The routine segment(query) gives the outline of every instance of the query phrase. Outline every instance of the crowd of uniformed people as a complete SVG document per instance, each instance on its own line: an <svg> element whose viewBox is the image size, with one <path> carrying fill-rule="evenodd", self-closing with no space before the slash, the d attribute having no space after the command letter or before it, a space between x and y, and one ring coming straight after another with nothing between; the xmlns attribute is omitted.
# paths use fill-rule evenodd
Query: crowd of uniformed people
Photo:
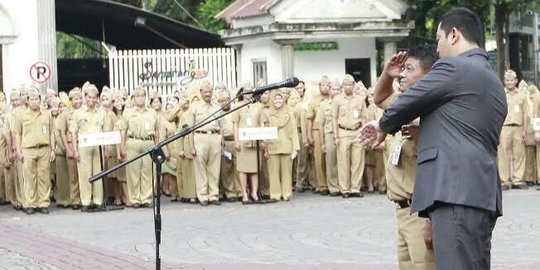
<svg viewBox="0 0 540 270"><path fill-rule="evenodd" d="M89 82L66 93L49 89L44 95L34 86L23 86L10 92L8 101L2 92L0 96L2 131L0 138L0 204L9 205L28 214L49 212L50 203L55 202L56 206L87 212L104 210L105 205L115 204L135 208L151 207L153 195L159 192L171 197L171 201L205 205L239 201L243 204L266 203L291 200L295 192L311 192L325 196L363 197L365 192L387 194L387 168L392 160L391 147L383 144L374 149L367 149L360 144L357 138L361 126L368 121L380 118L383 110L373 104L373 92L348 74L333 82L325 75L307 92L304 81L294 88L283 88L266 92L258 97L252 97L253 83L243 83L236 92L221 83L214 86L207 79L199 82L195 90L181 89L168 96L138 87L113 91L104 86L101 90ZM503 189L525 188L539 179L537 142L540 138L534 129L540 126L534 119L540 119L540 95L536 86L521 82L518 86L515 71L505 73L505 84L508 100L508 115L502 130L498 156L499 168ZM90 176L140 154L159 141L201 121L220 109L222 115L245 103L249 104L196 130L187 136L167 145L164 150L166 158L162 173L162 187L155 187L154 166L148 155L107 176L104 180L89 182ZM79 135L120 130L121 144L81 147ZM277 127L278 139L257 141L240 141L239 131L243 128ZM414 155L403 158L416 159Z"/></svg>

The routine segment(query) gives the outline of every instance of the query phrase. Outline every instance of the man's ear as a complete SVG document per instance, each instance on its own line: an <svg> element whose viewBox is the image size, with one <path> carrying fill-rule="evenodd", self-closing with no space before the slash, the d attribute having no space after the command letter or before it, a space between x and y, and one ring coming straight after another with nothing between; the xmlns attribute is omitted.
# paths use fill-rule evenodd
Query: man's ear
<svg viewBox="0 0 540 270"><path fill-rule="evenodd" d="M462 36L461 32L455 27L453 27L450 32L448 38L452 39L451 40L451 43L454 44L459 40Z"/></svg>

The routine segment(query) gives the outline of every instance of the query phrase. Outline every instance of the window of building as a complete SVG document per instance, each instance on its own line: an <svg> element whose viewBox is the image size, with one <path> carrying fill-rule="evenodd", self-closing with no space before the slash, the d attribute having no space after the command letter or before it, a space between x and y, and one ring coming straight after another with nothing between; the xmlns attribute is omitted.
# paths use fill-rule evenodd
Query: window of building
<svg viewBox="0 0 540 270"><path fill-rule="evenodd" d="M266 85L267 83L267 65L266 60L261 61L260 60L256 61L253 61L253 83L256 87L259 83Z"/></svg>

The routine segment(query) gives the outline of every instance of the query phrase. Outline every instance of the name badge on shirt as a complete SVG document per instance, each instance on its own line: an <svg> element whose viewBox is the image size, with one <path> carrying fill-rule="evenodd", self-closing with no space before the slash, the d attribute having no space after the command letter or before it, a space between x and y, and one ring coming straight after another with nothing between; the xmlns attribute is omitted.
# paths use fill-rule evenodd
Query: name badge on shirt
<svg viewBox="0 0 540 270"><path fill-rule="evenodd" d="M150 129L150 123L149 122L145 122L144 127L146 131L149 131Z"/></svg>
<svg viewBox="0 0 540 270"><path fill-rule="evenodd" d="M393 147L392 152L389 159L389 163L393 164L391 165L397 166L399 163L400 155L402 147L403 140L398 140L400 141L396 141Z"/></svg>
<svg viewBox="0 0 540 270"><path fill-rule="evenodd" d="M520 111L520 105L518 104L517 103L514 107L514 112L519 113Z"/></svg>
<svg viewBox="0 0 540 270"><path fill-rule="evenodd" d="M251 116L248 116L246 120L246 125L248 126L252 126L253 125Z"/></svg>
<svg viewBox="0 0 540 270"><path fill-rule="evenodd" d="M359 118L360 116L359 110L358 109L354 109L353 112L353 117L355 118Z"/></svg>
<svg viewBox="0 0 540 270"><path fill-rule="evenodd" d="M532 120L531 118L532 126L534 131L540 131L540 118L533 118Z"/></svg>
<svg viewBox="0 0 540 270"><path fill-rule="evenodd" d="M47 126L45 125L43 125L42 129L43 133L45 133L46 135L47 131Z"/></svg>

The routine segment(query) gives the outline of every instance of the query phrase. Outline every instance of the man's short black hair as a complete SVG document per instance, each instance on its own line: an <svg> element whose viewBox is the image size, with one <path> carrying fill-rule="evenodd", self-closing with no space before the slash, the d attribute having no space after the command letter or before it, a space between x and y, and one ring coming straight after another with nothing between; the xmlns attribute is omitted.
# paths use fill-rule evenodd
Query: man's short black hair
<svg viewBox="0 0 540 270"><path fill-rule="evenodd" d="M463 35L466 40L476 43L479 47L481 45L484 37L483 25L478 16L474 12L469 9L462 7L458 7L452 9L444 14L441 20L440 27L445 33L447 36L453 27L454 27L460 31Z"/></svg>
<svg viewBox="0 0 540 270"><path fill-rule="evenodd" d="M420 65L425 72L430 71L433 65L439 58L437 51L435 46L427 44L423 45L418 45L409 49L407 52L407 56L410 57L418 59L420 63Z"/></svg>

